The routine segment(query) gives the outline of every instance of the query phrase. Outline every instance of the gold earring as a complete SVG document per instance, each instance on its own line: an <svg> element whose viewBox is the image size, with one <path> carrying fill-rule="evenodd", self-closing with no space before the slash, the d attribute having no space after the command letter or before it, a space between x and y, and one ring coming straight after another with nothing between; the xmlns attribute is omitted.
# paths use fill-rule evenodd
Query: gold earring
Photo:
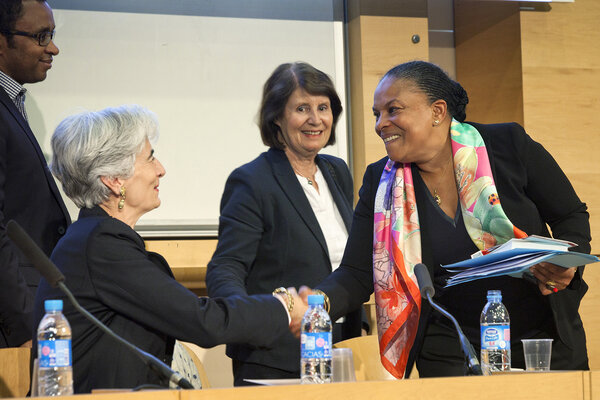
<svg viewBox="0 0 600 400"><path fill-rule="evenodd" d="M436 126L441 122L439 120L434 120L434 126Z"/></svg>
<svg viewBox="0 0 600 400"><path fill-rule="evenodd" d="M118 204L118 209L120 210L124 208L126 196L126 189L123 185L120 189L120 195L121 197Z"/></svg>

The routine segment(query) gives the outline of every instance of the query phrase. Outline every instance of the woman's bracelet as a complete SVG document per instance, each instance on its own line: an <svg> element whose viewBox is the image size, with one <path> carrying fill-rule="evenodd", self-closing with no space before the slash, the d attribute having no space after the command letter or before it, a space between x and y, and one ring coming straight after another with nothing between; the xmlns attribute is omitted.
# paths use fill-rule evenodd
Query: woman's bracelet
<svg viewBox="0 0 600 400"><path fill-rule="evenodd" d="M289 292L285 287L280 287L275 289L272 293L273 297L284 293L287 299L287 304L288 312L291 313L294 307L294 300L292 296Z"/></svg>
<svg viewBox="0 0 600 400"><path fill-rule="evenodd" d="M313 289L313 291L315 294L322 295L324 299L324 307L327 313L329 313L330 309L330 301L328 296L322 291L318 289Z"/></svg>

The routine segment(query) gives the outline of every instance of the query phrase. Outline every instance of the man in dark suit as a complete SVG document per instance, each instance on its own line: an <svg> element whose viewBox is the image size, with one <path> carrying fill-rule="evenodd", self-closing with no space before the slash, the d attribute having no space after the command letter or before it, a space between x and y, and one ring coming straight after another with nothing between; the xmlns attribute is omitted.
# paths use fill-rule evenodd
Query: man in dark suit
<svg viewBox="0 0 600 400"><path fill-rule="evenodd" d="M26 91L23 84L43 81L51 67L53 58L59 51L53 42L55 25L51 8L44 0L1 0L0 6L0 239L0 348L18 346L30 343L32 332L32 321L33 301L40 276L23 254L16 249L6 235L6 223L12 219L18 222L44 251L48 256L70 222L68 213L36 139L28 124L24 104Z"/></svg>

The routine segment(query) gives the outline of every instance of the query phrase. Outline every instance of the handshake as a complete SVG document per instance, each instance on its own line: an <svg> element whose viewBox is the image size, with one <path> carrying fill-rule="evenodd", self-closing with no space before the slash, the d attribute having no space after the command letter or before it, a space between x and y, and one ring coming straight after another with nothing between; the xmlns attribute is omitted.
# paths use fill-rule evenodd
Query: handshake
<svg viewBox="0 0 600 400"><path fill-rule="evenodd" d="M302 320L308 308L308 296L314 294L323 294L321 293L317 293L308 287L302 285L298 291L293 287L290 287L286 289L282 287L278 288L273 291L273 296L279 299L286 308L291 319L289 326L290 330L296 337L300 337L300 332Z"/></svg>

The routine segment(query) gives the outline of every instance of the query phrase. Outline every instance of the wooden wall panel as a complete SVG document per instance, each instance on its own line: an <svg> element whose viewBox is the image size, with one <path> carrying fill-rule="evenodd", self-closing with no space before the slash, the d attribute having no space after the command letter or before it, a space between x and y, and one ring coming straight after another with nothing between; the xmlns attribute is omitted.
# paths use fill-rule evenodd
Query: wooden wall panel
<svg viewBox="0 0 600 400"><path fill-rule="evenodd" d="M216 238L191 240L146 240L146 246L147 250L159 253L167 260L175 277L175 279L189 289L202 296L206 296L206 285L205 281L207 265L211 258L216 248L217 242Z"/></svg>
<svg viewBox="0 0 600 400"><path fill-rule="evenodd" d="M578 0L574 3L553 3L550 12L521 12L524 116L525 129L552 153L573 184L579 196L588 205L591 218L592 236L598 239L600 235L600 125L598 117L600 113L600 55L599 51L600 33L598 22L600 15L600 2L596 0ZM592 251L600 254L600 244L592 240Z"/></svg>
<svg viewBox="0 0 600 400"><path fill-rule="evenodd" d="M469 93L470 103L467 109L467 119L483 123L516 121L523 124L528 133L552 153L571 181L582 200L588 204L591 217L592 238L600 234L600 186L594 183L600 181L600 129L595 122L600 109L600 55L595 50L600 39L600 30L595 28L600 14L600 2L592 0L580 0L574 3L553 3L550 11L520 11L518 3L476 2L469 0L455 0L455 22L457 78ZM600 252L592 243L594 253Z"/></svg>
<svg viewBox="0 0 600 400"><path fill-rule="evenodd" d="M379 80L390 68L400 63L415 59L428 60L428 29L427 18L409 17L392 17L364 15L351 19L348 26L349 42L351 109L352 141L352 164L356 194L360 187L366 166L386 155L385 148L374 130L374 119L372 111L373 94ZM419 34L420 42L416 44L412 43L411 39L414 34Z"/></svg>
<svg viewBox="0 0 600 400"><path fill-rule="evenodd" d="M577 0L573 3L552 3L552 10L548 12L521 12L522 61L523 65L523 88L525 127L530 134L550 151L568 176L581 199L587 203L591 219L592 237L592 253L600 254L600 125L597 120L600 113L600 56L598 52L600 40L598 25L600 18L600 2L596 0ZM591 369L600 369L600 265L591 265L586 268L584 277L590 288L582 302L580 310L586 331Z"/></svg>
<svg viewBox="0 0 600 400"><path fill-rule="evenodd" d="M511 2L483 2L468 0L455 0L455 33L456 73L457 79L468 93L470 101L467 107L467 120L482 123L513 122L523 123L522 74L519 26L519 4Z"/></svg>

